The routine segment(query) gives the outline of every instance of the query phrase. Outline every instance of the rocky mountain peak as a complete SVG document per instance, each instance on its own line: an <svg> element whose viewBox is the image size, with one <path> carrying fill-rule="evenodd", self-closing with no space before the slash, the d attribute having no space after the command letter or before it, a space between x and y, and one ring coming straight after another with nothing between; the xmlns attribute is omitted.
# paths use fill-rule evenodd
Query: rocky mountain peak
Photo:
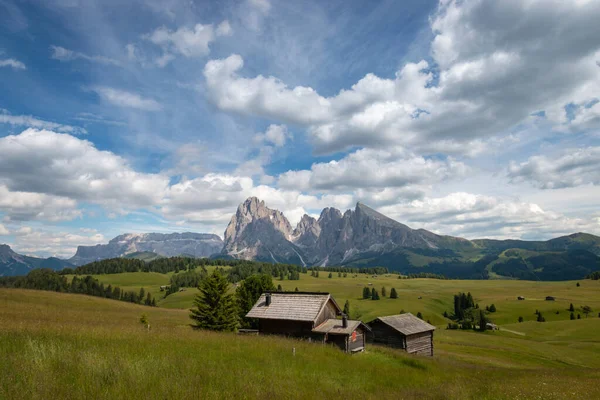
<svg viewBox="0 0 600 400"><path fill-rule="evenodd" d="M0 255L7 255L12 254L14 253L9 245L4 244L0 244Z"/></svg>

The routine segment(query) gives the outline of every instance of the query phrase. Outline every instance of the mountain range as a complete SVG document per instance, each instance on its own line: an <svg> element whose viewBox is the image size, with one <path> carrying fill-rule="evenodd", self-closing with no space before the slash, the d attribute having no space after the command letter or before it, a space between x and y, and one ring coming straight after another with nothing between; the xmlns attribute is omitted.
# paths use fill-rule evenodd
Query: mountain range
<svg viewBox="0 0 600 400"><path fill-rule="evenodd" d="M305 214L294 228L282 212L268 208L262 200L252 197L239 205L224 233L224 239L212 234L184 233L162 234L156 233L120 235L103 245L79 246L75 255L67 261L55 258L43 259L18 255L5 245L0 246L0 276L21 274L40 266L58 269L108 258L131 257L148 259L161 256L167 257L181 255L196 257L230 258L314 266L382 266L405 273L432 273L454 278L509 278L539 280L579 279L600 268L600 237L584 233L578 233L545 241L503 240L480 239L474 240L436 234L423 229L413 229L382 214L359 202L354 209L343 212L334 208L325 208L317 219Z"/></svg>

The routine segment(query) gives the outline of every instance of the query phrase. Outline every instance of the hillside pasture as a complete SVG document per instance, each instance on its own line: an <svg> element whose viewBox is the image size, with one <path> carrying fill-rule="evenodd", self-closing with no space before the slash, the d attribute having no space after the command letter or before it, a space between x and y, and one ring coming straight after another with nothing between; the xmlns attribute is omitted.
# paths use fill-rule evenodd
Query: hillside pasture
<svg viewBox="0 0 600 400"><path fill-rule="evenodd" d="M178 398L248 398L449 399L533 399L596 398L600 397L598 341L590 332L597 332L599 319L579 320L568 326L569 336L557 333L567 321L536 324L532 322L519 324L528 336L438 330L435 340L436 354L434 358L410 356L398 350L369 346L366 353L350 356L331 347L276 337L239 336L234 334L197 331L190 328L187 311L145 307L106 299L77 295L15 289L1 289L0 297L0 398L20 399L77 398L124 398L141 397L151 399ZM150 332L138 322L142 313L147 314L151 325Z"/></svg>

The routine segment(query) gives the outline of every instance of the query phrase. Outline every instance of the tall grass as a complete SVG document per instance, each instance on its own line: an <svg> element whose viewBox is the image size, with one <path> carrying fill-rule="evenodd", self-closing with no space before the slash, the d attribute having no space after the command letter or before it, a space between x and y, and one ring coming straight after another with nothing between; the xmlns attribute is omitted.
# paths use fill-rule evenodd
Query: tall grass
<svg viewBox="0 0 600 400"><path fill-rule="evenodd" d="M220 399L225 398L300 398L396 399L401 398L437 399L592 398L600 396L600 390L596 384L600 376L593 361L582 360L580 365L561 366L539 357L546 349L530 352L513 351L507 362L500 355L520 339L463 332L445 332L436 339L436 355L433 359L409 356L397 350L369 346L366 353L350 356L330 347L277 337L242 336L191 330L186 311L149 308L110 300L76 295L20 290L0 290L0 399L145 398L149 399L184 398ZM151 326L149 333L138 321L142 313L147 313ZM464 360L456 356L464 353L470 355ZM481 338L485 338L479 346L473 343ZM492 351L495 342L499 351Z"/></svg>

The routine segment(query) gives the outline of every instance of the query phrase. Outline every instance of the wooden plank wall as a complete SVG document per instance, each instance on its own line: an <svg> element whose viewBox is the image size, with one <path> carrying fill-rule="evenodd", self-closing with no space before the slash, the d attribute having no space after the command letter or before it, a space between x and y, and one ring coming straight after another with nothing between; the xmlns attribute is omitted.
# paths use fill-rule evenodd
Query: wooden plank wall
<svg viewBox="0 0 600 400"><path fill-rule="evenodd" d="M314 327L318 326L325 321L329 319L335 319L337 316L337 310L332 301L333 300L329 300L321 312L317 317L315 321Z"/></svg>
<svg viewBox="0 0 600 400"><path fill-rule="evenodd" d="M404 336L399 332L385 324L379 321L376 321L370 324L371 332L367 336L368 342L386 345L392 347L404 349L405 347L405 343Z"/></svg>
<svg viewBox="0 0 600 400"><path fill-rule="evenodd" d="M425 355L432 356L433 354L433 332L429 331L431 332L426 332L410 335L406 337L406 349L408 353Z"/></svg>

